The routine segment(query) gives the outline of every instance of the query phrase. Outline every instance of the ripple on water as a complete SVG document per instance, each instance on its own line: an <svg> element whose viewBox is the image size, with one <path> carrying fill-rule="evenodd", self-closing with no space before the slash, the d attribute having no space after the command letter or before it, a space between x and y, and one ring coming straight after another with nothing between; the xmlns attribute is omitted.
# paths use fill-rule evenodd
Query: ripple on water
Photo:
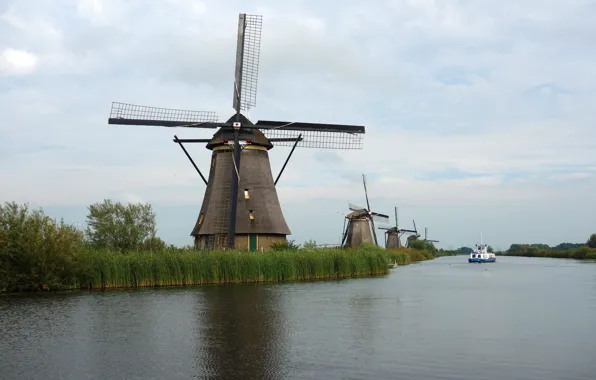
<svg viewBox="0 0 596 380"><path fill-rule="evenodd" d="M7 379L59 378L64 379L276 379L480 379L594 379L596 350L594 321L596 317L596 265L546 259L502 258L492 266L460 264L462 257L450 257L396 269L388 276L378 278L291 284L212 286L196 288L61 294L36 296L0 297L0 374Z"/></svg>

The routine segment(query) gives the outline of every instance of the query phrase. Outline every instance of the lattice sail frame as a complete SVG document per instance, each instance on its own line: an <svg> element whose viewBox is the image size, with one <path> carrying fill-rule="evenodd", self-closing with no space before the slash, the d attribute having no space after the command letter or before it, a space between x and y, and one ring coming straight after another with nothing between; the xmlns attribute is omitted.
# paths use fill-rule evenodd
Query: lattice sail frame
<svg viewBox="0 0 596 380"><path fill-rule="evenodd" d="M371 214L374 221L378 223L384 224L388 224L389 222L389 217L385 215L382 214L380 215L376 213L372 212Z"/></svg>
<svg viewBox="0 0 596 380"><path fill-rule="evenodd" d="M240 105L242 111L247 111L256 106L257 89L261 39L262 29L262 15L254 15L244 14L245 21L244 40L243 46L242 61L241 100Z"/></svg>
<svg viewBox="0 0 596 380"><path fill-rule="evenodd" d="M271 129L259 129L268 139L275 138L297 138L301 133L302 137L302 141L298 142L297 147L306 148L339 149L351 150L362 149L364 133L337 132L319 131L297 130ZM293 146L295 142L289 141L281 141L277 142L273 142L273 146Z"/></svg>
<svg viewBox="0 0 596 380"><path fill-rule="evenodd" d="M204 128L220 128L219 120L215 112L209 111L199 111L153 107L117 102L113 102L109 119L114 119L116 124L147 125L171 127ZM296 147L307 148L338 149L354 150L362 149L364 133L322 131L316 130L308 130L308 128L296 129L274 128L260 128L256 126L267 138L297 138L301 133L302 139ZM273 146L294 146L294 141L275 141ZM243 126L247 129L251 126Z"/></svg>
<svg viewBox="0 0 596 380"><path fill-rule="evenodd" d="M177 122L175 126L184 127L200 127L200 124L195 125L195 123L218 123L218 118L215 112L211 111L204 111L188 110L153 107L117 102L113 102L110 114L110 119L154 121L157 122L161 121L166 122ZM160 126L171 126L165 123ZM183 124L188 122L188 126Z"/></svg>

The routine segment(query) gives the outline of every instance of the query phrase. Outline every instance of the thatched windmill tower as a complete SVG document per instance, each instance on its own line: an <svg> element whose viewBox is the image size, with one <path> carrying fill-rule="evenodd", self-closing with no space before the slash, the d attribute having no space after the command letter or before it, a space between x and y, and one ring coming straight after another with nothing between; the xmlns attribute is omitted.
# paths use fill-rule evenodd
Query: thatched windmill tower
<svg viewBox="0 0 596 380"><path fill-rule="evenodd" d="M386 235L385 240L385 248L389 249L394 248L402 248L401 240L401 236L405 233L412 233L417 234L417 231L414 230L400 229L398 225L398 210L395 206L395 217L396 223L394 227L378 227L381 229L386 230L385 235Z"/></svg>
<svg viewBox="0 0 596 380"><path fill-rule="evenodd" d="M370 206L367 191L365 175L363 173L363 183L367 206L366 208L349 204L349 208L352 212L344 217L344 232L341 245L344 247L357 247L366 242L373 242L378 245L374 222L376 220L381 223L387 224L389 217L386 215L370 211Z"/></svg>
<svg viewBox="0 0 596 380"><path fill-rule="evenodd" d="M256 93L262 20L262 16L240 14L239 19L233 99L234 114L226 122L220 122L213 112L180 110L140 106L113 102L108 124L115 124L218 129L211 139L179 139L175 134L174 142L178 143L206 185L205 196L195 225L190 235L194 237L195 247L202 249L248 249L252 251L262 248L267 249L274 243L286 241L286 236L291 234L282 212L275 187L293 152L296 147L339 149L361 149L365 126L360 126L260 120L255 124L240 113L256 106ZM212 151L208 181L203 175L182 143L206 143L206 148ZM293 147L274 181L267 152L275 146L288 145Z"/></svg>

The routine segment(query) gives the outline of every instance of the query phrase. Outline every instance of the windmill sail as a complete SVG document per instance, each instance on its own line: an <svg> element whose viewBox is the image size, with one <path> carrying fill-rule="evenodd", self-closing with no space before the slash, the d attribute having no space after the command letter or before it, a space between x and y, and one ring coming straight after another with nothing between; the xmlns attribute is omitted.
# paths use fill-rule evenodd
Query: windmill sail
<svg viewBox="0 0 596 380"><path fill-rule="evenodd" d="M388 224L389 222L389 216L387 215L374 212L372 212L370 213L375 222L381 223L384 224Z"/></svg>
<svg viewBox="0 0 596 380"><path fill-rule="evenodd" d="M209 111L200 111L153 107L125 103L117 102L113 102L108 120L108 124L153 126L172 127L205 128L219 128L220 126L215 112Z"/></svg>
<svg viewBox="0 0 596 380"><path fill-rule="evenodd" d="M233 107L237 112L243 111L247 111L251 108L256 106L257 87L262 24L262 15L254 15L240 14L238 24L238 34L235 73Z"/></svg>

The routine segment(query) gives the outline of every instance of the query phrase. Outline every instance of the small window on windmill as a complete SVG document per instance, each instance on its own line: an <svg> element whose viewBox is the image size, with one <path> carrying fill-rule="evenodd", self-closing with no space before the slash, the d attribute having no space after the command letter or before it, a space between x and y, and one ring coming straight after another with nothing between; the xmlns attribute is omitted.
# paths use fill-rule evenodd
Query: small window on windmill
<svg viewBox="0 0 596 380"><path fill-rule="evenodd" d="M202 224L204 218L204 214L201 214L199 218L198 224Z"/></svg>
<svg viewBox="0 0 596 380"><path fill-rule="evenodd" d="M250 197L249 193L249 189L244 189L244 197L245 199L249 199Z"/></svg>
<svg viewBox="0 0 596 380"><path fill-rule="evenodd" d="M253 210L249 210L249 218L250 220L254 220L254 214Z"/></svg>

